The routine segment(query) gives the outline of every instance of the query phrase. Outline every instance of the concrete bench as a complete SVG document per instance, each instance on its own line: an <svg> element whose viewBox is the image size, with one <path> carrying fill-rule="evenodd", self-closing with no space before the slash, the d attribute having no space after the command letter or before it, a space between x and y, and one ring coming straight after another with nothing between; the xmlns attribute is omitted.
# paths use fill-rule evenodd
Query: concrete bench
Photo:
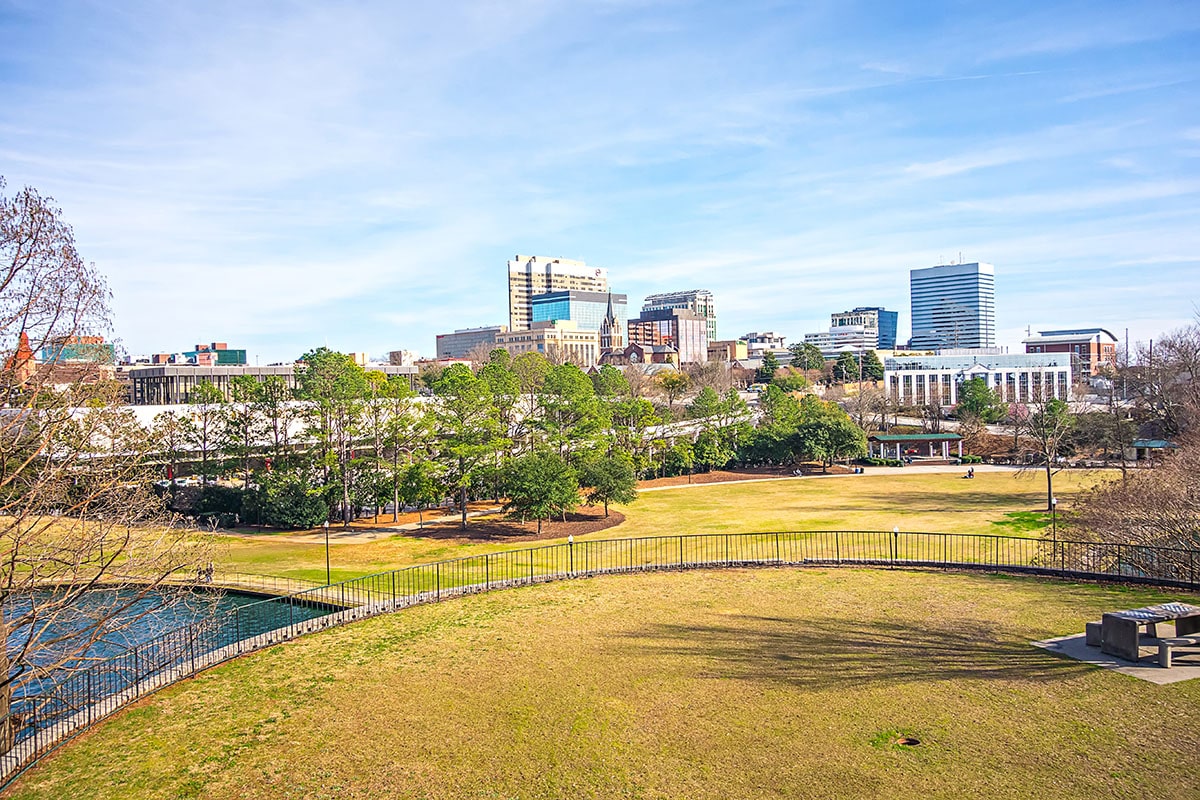
<svg viewBox="0 0 1200 800"><path fill-rule="evenodd" d="M1200 636L1183 636L1179 637L1159 639L1159 663L1162 668L1170 668L1172 665L1172 650L1178 648L1183 648L1200 647Z"/></svg>
<svg viewBox="0 0 1200 800"><path fill-rule="evenodd" d="M1102 625L1101 621L1087 622L1085 628L1085 645L1092 647L1100 647L1102 643Z"/></svg>

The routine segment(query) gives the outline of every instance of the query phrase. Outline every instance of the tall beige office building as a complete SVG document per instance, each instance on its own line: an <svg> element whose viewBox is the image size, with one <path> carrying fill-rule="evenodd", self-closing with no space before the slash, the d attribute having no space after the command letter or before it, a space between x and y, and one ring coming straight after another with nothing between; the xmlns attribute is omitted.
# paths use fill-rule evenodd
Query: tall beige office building
<svg viewBox="0 0 1200 800"><path fill-rule="evenodd" d="M575 290L608 293L609 286L606 269L587 266L584 262L570 259L539 256L516 255L513 260L508 261L509 309L509 331L530 330L532 323L532 298L536 295L565 290Z"/></svg>

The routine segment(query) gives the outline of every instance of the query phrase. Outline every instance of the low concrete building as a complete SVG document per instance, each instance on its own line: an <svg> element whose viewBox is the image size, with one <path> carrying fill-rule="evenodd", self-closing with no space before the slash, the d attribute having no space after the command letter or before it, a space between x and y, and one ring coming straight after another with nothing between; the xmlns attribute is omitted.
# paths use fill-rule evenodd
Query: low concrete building
<svg viewBox="0 0 1200 800"><path fill-rule="evenodd" d="M743 340L722 340L708 342L708 361L731 362L748 357L748 343Z"/></svg>
<svg viewBox="0 0 1200 800"><path fill-rule="evenodd" d="M980 377L1005 402L1040 402L1051 399L1070 400L1074 377L1072 355L1065 353L1050 354L950 355L897 357L885 359L885 386L890 398L903 405L914 406L930 405L953 406L958 403L958 388L965 381Z"/></svg>
<svg viewBox="0 0 1200 800"><path fill-rule="evenodd" d="M505 324L473 328L459 329L451 333L436 335L436 359L456 359L465 358L474 350L481 347L492 347L497 345L497 337L509 330Z"/></svg>
<svg viewBox="0 0 1200 800"><path fill-rule="evenodd" d="M526 352L538 352L553 360L569 361L585 368L597 363L600 354L598 330L580 330L575 322L563 320L554 322L536 322L528 329L504 332L497 335L496 345L505 349L514 356Z"/></svg>
<svg viewBox="0 0 1200 800"><path fill-rule="evenodd" d="M858 325L841 325L822 332L804 334L804 343L812 345L819 349L825 359L834 359L844 352L855 354L876 350L878 345L878 330Z"/></svg>
<svg viewBox="0 0 1200 800"><path fill-rule="evenodd" d="M187 403L191 392L202 383L209 383L217 387L228 397L232 378L243 375L249 375L261 382L272 376L280 376L291 390L297 388L295 363L264 366L219 366L155 365L129 369L127 373L130 385L130 400L133 405L165 405ZM388 375L406 375L411 388L415 389L417 370L416 366L372 365L367 365L368 370L383 372Z"/></svg>

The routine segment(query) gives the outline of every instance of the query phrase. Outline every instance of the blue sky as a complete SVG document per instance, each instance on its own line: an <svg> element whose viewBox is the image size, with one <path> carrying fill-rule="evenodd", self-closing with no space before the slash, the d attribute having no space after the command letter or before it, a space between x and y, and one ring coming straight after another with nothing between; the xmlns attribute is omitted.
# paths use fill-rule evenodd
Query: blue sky
<svg viewBox="0 0 1200 800"><path fill-rule="evenodd" d="M609 268L612 284L635 303L651 292L704 286L716 292L721 336L773 329L793 339L828 325L828 314L862 304L899 309L903 336L908 330L908 270L959 258L995 263L1000 343L1018 345L1025 328L1100 325L1140 340L1193 319L1200 293L1200 3L741 2L496 0L489 2L202 3L0 1L0 174L56 197L83 251L112 281L117 331L132 354L181 349L220 339L271 362L319 345L378 354L400 347L431 353L436 332L506 321L506 260L519 253L572 257Z"/></svg>

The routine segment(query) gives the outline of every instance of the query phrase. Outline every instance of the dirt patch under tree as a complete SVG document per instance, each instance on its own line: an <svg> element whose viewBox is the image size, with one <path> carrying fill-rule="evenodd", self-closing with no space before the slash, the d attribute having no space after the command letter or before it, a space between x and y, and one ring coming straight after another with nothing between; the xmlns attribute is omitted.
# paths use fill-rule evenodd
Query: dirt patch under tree
<svg viewBox="0 0 1200 800"><path fill-rule="evenodd" d="M560 518L542 521L542 534L538 535L538 524L536 520L528 520L522 524L519 519L510 519L500 513L469 518L466 531L462 529L458 521L432 523L419 530L405 530L402 535L423 538L514 542L564 538L569 535L580 536L604 530L620 524L626 518L619 512L611 509L609 516L605 518L603 506L583 506L566 515L566 523Z"/></svg>

